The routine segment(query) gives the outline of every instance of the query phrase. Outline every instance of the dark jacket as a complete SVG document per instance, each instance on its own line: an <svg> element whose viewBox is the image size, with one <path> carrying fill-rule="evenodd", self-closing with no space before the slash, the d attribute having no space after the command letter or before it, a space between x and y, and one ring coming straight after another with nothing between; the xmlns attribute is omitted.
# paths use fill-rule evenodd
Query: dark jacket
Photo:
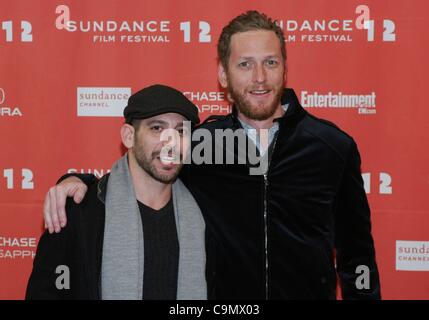
<svg viewBox="0 0 429 320"><path fill-rule="evenodd" d="M224 165L205 164L185 166L181 178L192 193L205 216L208 235L207 262L209 268L208 281L212 298L223 299L335 299L338 273L344 299L380 299L379 275L376 264L373 240L371 233L370 212L360 171L360 158L357 147L353 139L334 125L311 115L302 108L293 90L285 89L281 104L290 103L285 115L279 119L279 131L273 146L267 175L249 175L249 164ZM242 127L234 113L205 123L199 128L206 128L213 134L215 129L238 129ZM356 271L358 265L368 266L370 273L370 289L359 290L354 283L359 275ZM336 268L334 257L336 252Z"/></svg>
<svg viewBox="0 0 429 320"><path fill-rule="evenodd" d="M80 205L76 205L71 197L67 200L66 209L68 223L64 229L59 233L50 234L46 231L42 236L39 242L32 272L27 286L26 299L74 299L87 300L100 299L100 278L105 216L105 207L104 203L106 190L105 189L107 179L102 179L99 183L95 183L90 186L84 199ZM66 273L62 272L57 275L56 270L61 264L68 267L70 278L70 289L57 290L56 283L57 278Z"/></svg>

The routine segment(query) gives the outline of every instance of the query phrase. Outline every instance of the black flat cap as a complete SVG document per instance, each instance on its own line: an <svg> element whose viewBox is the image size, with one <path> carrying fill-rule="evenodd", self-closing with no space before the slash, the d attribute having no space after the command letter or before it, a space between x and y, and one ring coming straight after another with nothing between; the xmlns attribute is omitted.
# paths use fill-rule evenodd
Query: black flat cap
<svg viewBox="0 0 429 320"><path fill-rule="evenodd" d="M142 89L129 97L128 104L124 110L124 116L128 124L134 119L143 119L166 113L170 113L171 112L180 114L190 121L195 124L199 124L198 108L179 91L171 87L163 85L157 84Z"/></svg>

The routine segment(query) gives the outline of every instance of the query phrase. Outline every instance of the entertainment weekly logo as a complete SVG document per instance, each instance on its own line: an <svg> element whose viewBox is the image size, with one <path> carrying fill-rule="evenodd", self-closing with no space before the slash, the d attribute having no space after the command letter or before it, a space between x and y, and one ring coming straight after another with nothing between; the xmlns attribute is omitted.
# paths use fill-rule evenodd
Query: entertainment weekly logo
<svg viewBox="0 0 429 320"><path fill-rule="evenodd" d="M358 5L348 18L343 17L312 19L297 19L277 20L277 24L283 29L286 42L313 42L317 43L324 42L352 42L356 32L365 32L367 42L381 41L386 42L396 42L395 24L393 20L379 17L372 18L370 7L366 5Z"/></svg>
<svg viewBox="0 0 429 320"><path fill-rule="evenodd" d="M225 97L225 93L223 92L212 91L206 92L207 91L198 92L186 91L182 93L196 105L200 113L221 114L228 114L232 112L232 107Z"/></svg>
<svg viewBox="0 0 429 320"><path fill-rule="evenodd" d="M22 117L23 115L19 107L12 107L8 105L6 105L6 92L4 88L0 87L0 117Z"/></svg>
<svg viewBox="0 0 429 320"><path fill-rule="evenodd" d="M77 87L77 116L112 117L123 117L123 111L128 102L128 99L131 95L131 88L98 87Z"/></svg>
<svg viewBox="0 0 429 320"><path fill-rule="evenodd" d="M329 92L321 93L317 92L301 91L301 103L304 108L325 108L357 110L358 113L364 115L372 115L376 114L376 93L374 92L363 94L347 94L340 92Z"/></svg>
<svg viewBox="0 0 429 320"><path fill-rule="evenodd" d="M429 241L403 241L398 240L396 243L396 270L405 271L429 271Z"/></svg>
<svg viewBox="0 0 429 320"><path fill-rule="evenodd" d="M30 237L11 237L0 235L0 259L25 259L29 258L34 259L36 254L37 244L36 238Z"/></svg>

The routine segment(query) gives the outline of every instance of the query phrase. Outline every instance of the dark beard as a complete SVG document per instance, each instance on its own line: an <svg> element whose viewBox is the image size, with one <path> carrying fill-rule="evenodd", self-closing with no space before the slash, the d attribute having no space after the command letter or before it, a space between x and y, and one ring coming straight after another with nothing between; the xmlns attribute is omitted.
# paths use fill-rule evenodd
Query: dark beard
<svg viewBox="0 0 429 320"><path fill-rule="evenodd" d="M272 104L266 109L261 113L255 113L254 111L255 107L254 107L245 99L243 95L235 91L231 85L228 86L230 95L234 101L234 104L238 111L248 118L254 120L261 121L266 120L273 116L281 102L281 97L283 93L284 82L281 88L275 95Z"/></svg>
<svg viewBox="0 0 429 320"><path fill-rule="evenodd" d="M150 162L158 157L160 153L159 152L151 154L151 159L147 159L143 153L141 152L139 148L135 148L134 152L135 154L135 158L139 166L150 176L155 180L162 183L166 184L170 184L175 182L182 168L183 164L179 165L176 172L173 176L169 175L164 175L158 174L155 168ZM136 139L134 143L139 143Z"/></svg>
<svg viewBox="0 0 429 320"><path fill-rule="evenodd" d="M170 176L158 174L156 170L149 162L144 161L140 160L142 159L136 158L138 165L150 176L155 180L162 183L166 184L170 184L175 182L180 172L182 165L179 166L177 170L173 176L169 175Z"/></svg>

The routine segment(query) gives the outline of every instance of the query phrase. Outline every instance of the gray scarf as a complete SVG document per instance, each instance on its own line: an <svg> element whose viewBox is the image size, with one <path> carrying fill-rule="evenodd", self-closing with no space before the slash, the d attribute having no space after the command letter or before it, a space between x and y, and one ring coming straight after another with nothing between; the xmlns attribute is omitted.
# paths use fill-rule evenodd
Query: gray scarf
<svg viewBox="0 0 429 320"><path fill-rule="evenodd" d="M144 253L143 230L141 218L128 165L128 159L126 154L113 165L107 186L105 227L103 247L101 279L102 289L102 300L141 300L143 295ZM177 180L172 186L173 202L179 245L179 260L177 294L177 300L199 299L203 300L207 299L207 288L205 276L206 255L205 250L205 224L200 210L193 197L181 181Z"/></svg>

